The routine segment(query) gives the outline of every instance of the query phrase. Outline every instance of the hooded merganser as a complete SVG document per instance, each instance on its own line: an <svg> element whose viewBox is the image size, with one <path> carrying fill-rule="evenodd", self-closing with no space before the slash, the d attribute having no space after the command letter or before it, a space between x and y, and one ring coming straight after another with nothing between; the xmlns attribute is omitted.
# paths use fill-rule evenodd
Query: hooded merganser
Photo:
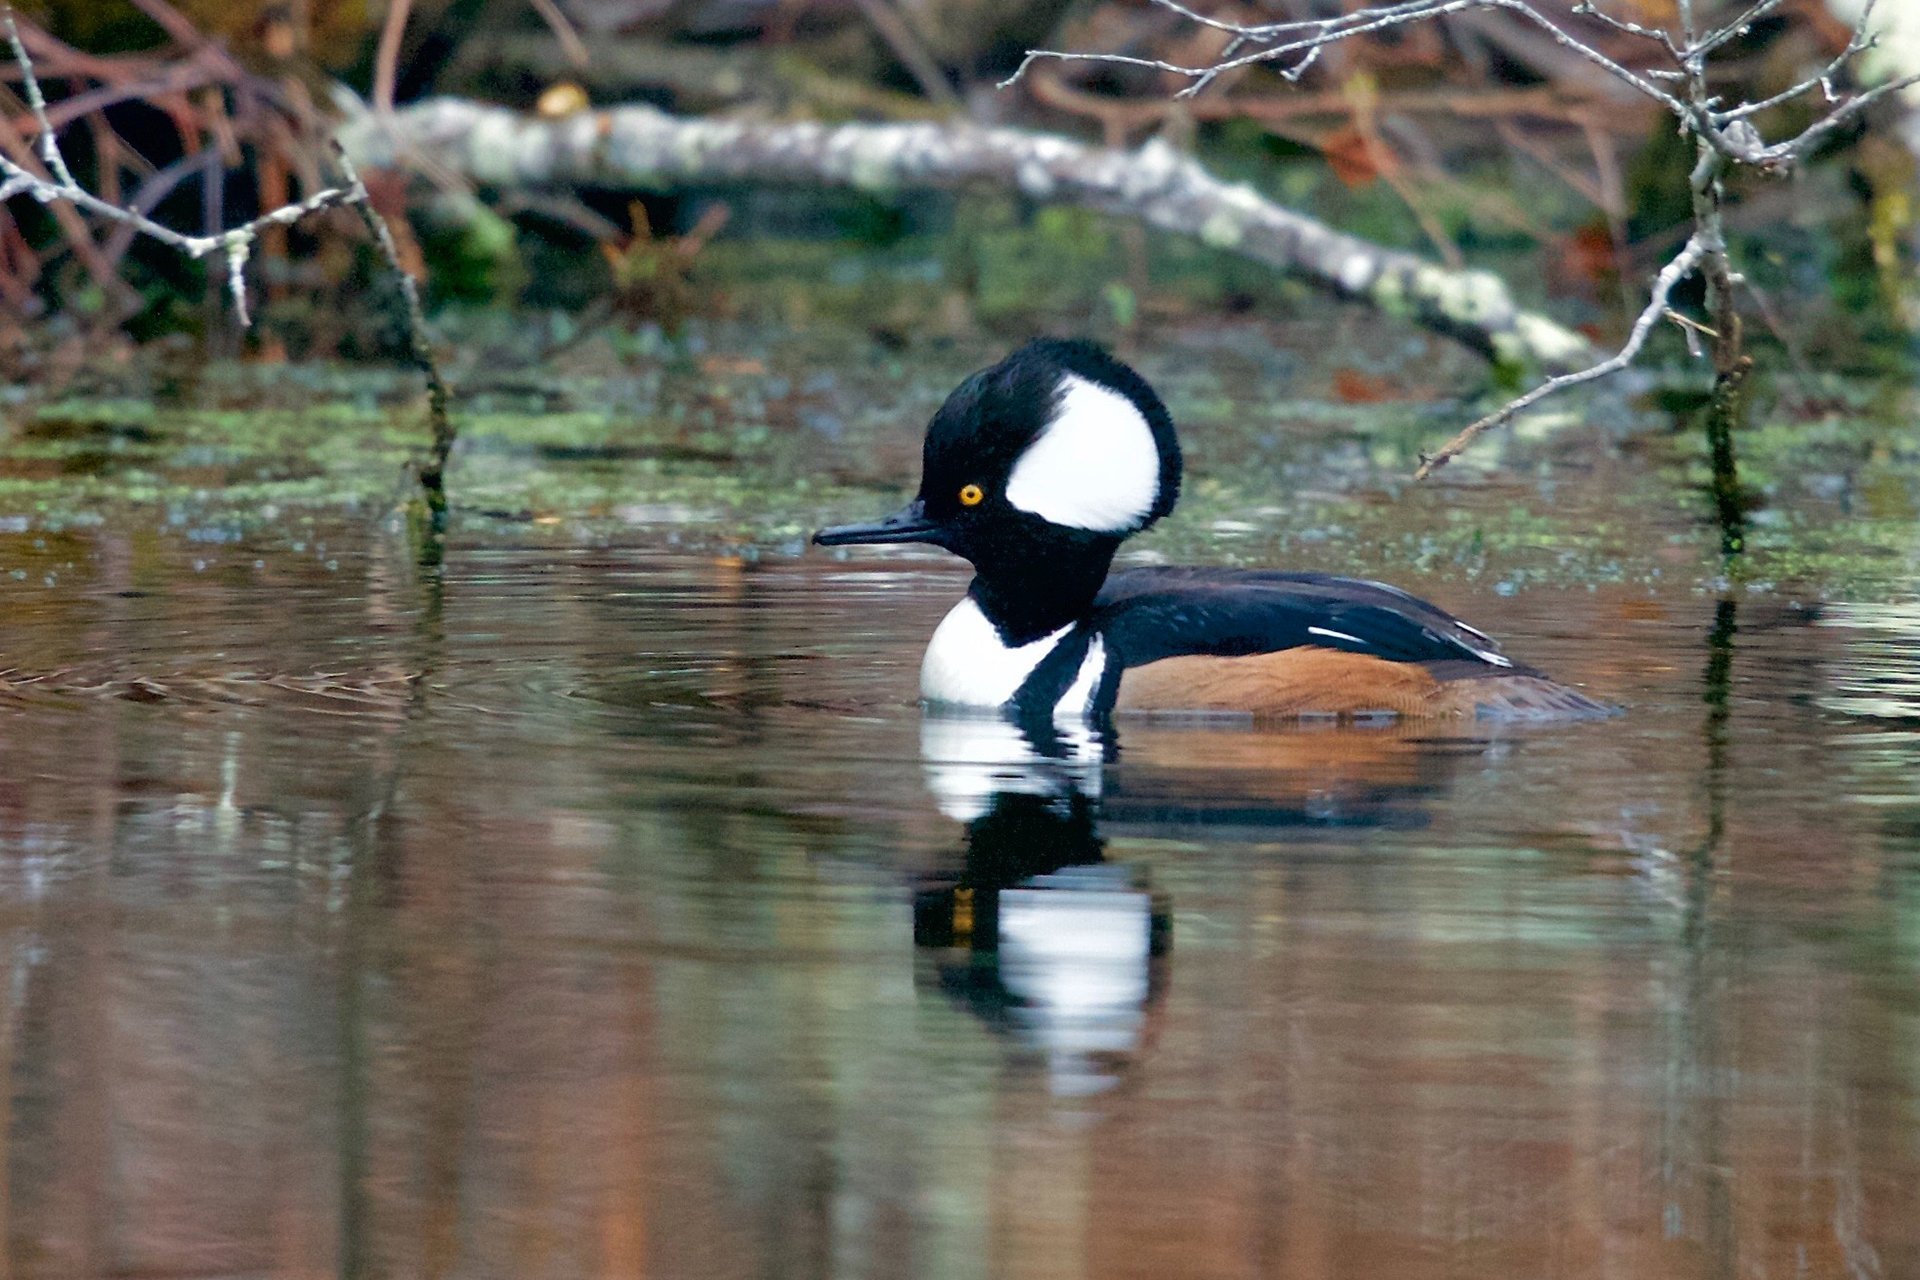
<svg viewBox="0 0 1920 1280"><path fill-rule="evenodd" d="M1611 709L1506 658L1487 635L1393 586L1314 573L1155 566L1108 572L1120 544L1171 512L1178 496L1183 466L1173 421L1156 393L1134 370L1091 343L1041 338L962 382L927 426L920 494L902 510L877 522L822 529L813 541L824 546L918 542L939 546L969 560L977 570L969 592L936 629L922 663L921 695L930 706L1008 712L1023 720L1103 722L1114 711L1241 713L1257 716L1367 715L1536 717L1603 714Z"/></svg>

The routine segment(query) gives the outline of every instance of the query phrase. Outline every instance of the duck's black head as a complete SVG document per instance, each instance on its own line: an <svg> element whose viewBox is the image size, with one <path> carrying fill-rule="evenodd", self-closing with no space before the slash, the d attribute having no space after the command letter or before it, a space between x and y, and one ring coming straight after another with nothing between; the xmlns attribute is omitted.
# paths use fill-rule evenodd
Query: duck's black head
<svg viewBox="0 0 1920 1280"><path fill-rule="evenodd" d="M1090 342L1044 339L1028 343L995 365L968 377L948 398L927 427L920 494L903 509L880 521L822 529L814 538L821 545L920 542L940 546L969 560L980 573L973 592L1001 629L1015 636L1042 629L1067 609L1083 609L1096 592L1120 543L1172 511L1179 493L1181 456L1172 420L1156 393L1136 372Z"/></svg>

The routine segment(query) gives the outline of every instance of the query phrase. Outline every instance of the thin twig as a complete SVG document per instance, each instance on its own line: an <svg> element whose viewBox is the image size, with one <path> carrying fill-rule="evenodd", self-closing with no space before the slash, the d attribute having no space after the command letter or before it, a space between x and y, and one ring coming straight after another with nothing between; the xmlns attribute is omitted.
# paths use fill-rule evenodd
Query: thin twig
<svg viewBox="0 0 1920 1280"><path fill-rule="evenodd" d="M1697 30L1695 22L1692 0L1674 0L1683 38L1689 50L1693 50L1697 44ZM1697 54L1689 53L1682 61L1693 61L1697 59Z"/></svg>
<svg viewBox="0 0 1920 1280"><path fill-rule="evenodd" d="M200 162L199 156L190 153L153 173L133 194L132 199L124 202L124 207L137 214L147 215L181 183L196 171ZM105 251L110 261L118 264L141 233L137 224L122 222L105 238Z"/></svg>
<svg viewBox="0 0 1920 1280"><path fill-rule="evenodd" d="M1039 103L1131 130L1157 125L1178 112L1198 121L1252 119L1268 126L1319 116L1350 117L1353 97L1347 90L1243 95L1202 99L1179 105L1162 100L1109 97L1072 86L1051 70L1031 72L1025 82ZM1445 114L1468 119L1537 119L1638 135L1646 126L1642 117L1621 111L1616 106L1536 87L1482 91L1444 90L1406 90L1376 94L1380 115Z"/></svg>
<svg viewBox="0 0 1920 1280"><path fill-rule="evenodd" d="M130 80L117 84L109 84L81 93L71 94L47 111L47 118L56 129L83 117L127 101L151 101L218 83L219 71L192 63L177 63L163 69L150 79Z"/></svg>
<svg viewBox="0 0 1920 1280"><path fill-rule="evenodd" d="M1685 55L1669 33L1663 29L1645 27L1632 21L1616 18L1604 12L1591 0L1574 5L1572 12L1577 15L1590 17L1618 31L1658 43L1679 63L1685 61ZM1761 0L1762 4L1779 2L1779 0Z"/></svg>
<svg viewBox="0 0 1920 1280"><path fill-rule="evenodd" d="M1097 62L1133 66L1179 76L1192 81L1175 96L1183 98L1195 96L1221 75L1246 66L1281 60L1294 53L1317 58L1319 48L1391 27L1432 20L1470 10L1499 9L1509 11L1540 27L1552 40L1678 114L1687 113L1684 104L1651 81L1567 33L1523 0L1414 0L1410 3L1375 9L1363 9L1336 18L1235 29L1244 37L1263 45L1257 50L1200 67L1129 55L1030 50L1011 76L1001 82L1002 89L1018 82L1034 61L1046 59ZM1272 34L1284 29L1313 29L1313 34L1273 45ZM1154 2L1182 13L1189 12L1167 0ZM1304 61L1291 68L1293 80L1305 69Z"/></svg>
<svg viewBox="0 0 1920 1280"><path fill-rule="evenodd" d="M944 106L955 106L961 101L945 74L899 10L888 0L856 0L856 5L869 24L919 84L930 100Z"/></svg>
<svg viewBox="0 0 1920 1280"><path fill-rule="evenodd" d="M397 79L397 65L412 0L390 0L376 49L371 97L371 104L375 112L384 117L390 117L393 110Z"/></svg>
<svg viewBox="0 0 1920 1280"><path fill-rule="evenodd" d="M1624 345L1610 358L1583 370L1550 378L1531 391L1469 425L1432 454L1423 456L1414 478L1421 481L1459 455L1483 433L1501 425L1549 396L1622 370L1636 358L1657 322L1666 314L1668 298L1677 284L1697 266L1708 250L1704 242L1696 235L1656 277L1647 306L1640 312Z"/></svg>
<svg viewBox="0 0 1920 1280"><path fill-rule="evenodd" d="M191 21L164 0L132 0L132 4L163 29L172 40L187 48L218 47L195 27Z"/></svg>
<svg viewBox="0 0 1920 1280"><path fill-rule="evenodd" d="M54 129L48 118L46 103L18 29L10 4L4 11L4 23L13 55L23 74L23 91L39 129L39 147L42 160L59 183L70 188L77 185L60 151Z"/></svg>
<svg viewBox="0 0 1920 1280"><path fill-rule="evenodd" d="M1876 6L1876 0L1867 0L1858 23L1852 31L1848 44L1830 60L1821 72L1763 100L1712 113L1715 120L1724 123L1746 118L1787 102L1816 88L1821 88L1828 102L1835 102L1832 81L1850 61L1873 46L1875 39L1866 32Z"/></svg>
<svg viewBox="0 0 1920 1280"><path fill-rule="evenodd" d="M532 6L549 27L567 58L576 68L586 68L591 62L590 53L573 24L559 6L556 0L531 0Z"/></svg>
<svg viewBox="0 0 1920 1280"><path fill-rule="evenodd" d="M1784 0L1758 0L1748 10L1690 46L1683 58L1703 58L1730 41L1745 35L1752 24L1781 6ZM1876 0L1868 0L1861 21L1861 29L1870 16Z"/></svg>
<svg viewBox="0 0 1920 1280"><path fill-rule="evenodd" d="M77 186L51 183L36 177L0 153L0 174L22 183L21 189L43 200L63 200L104 219L128 225L136 231L197 259L217 250L229 252L236 242L249 242L257 231L272 225L288 225L323 209L351 202L349 192L335 188L325 189L299 202L264 214L238 227L210 235L193 235L180 232L133 210L106 201Z"/></svg>
<svg viewBox="0 0 1920 1280"><path fill-rule="evenodd" d="M1850 122L1871 106L1914 85L1920 85L1920 73L1915 73L1877 86L1840 103L1826 115L1817 120L1792 139L1764 148L1752 162L1769 169L1789 168L1803 158L1828 136Z"/></svg>
<svg viewBox="0 0 1920 1280"><path fill-rule="evenodd" d="M1159 7L1235 35L1233 49L1246 42L1258 47L1199 66L1134 55L1031 49L1000 88L1016 85L1038 60L1060 60L1130 66L1188 79L1175 98L1192 98L1224 74L1259 63L1294 61L1280 69L1284 78L1296 81L1325 47L1377 31L1472 11L1503 10L1537 26L1554 41L1667 109L1713 150L1731 160L1775 173L1792 168L1822 141L1878 101L1920 82L1920 73L1897 79L1852 96L1792 138L1769 144L1748 121L1749 116L1821 86L1833 102L1832 79L1846 62L1874 44L1866 29L1875 5L1868 3L1848 45L1821 74L1763 102L1719 111L1711 101L1691 101L1664 90L1656 80L1698 76L1708 54L1739 34L1743 26L1772 11L1782 0L1759 0L1733 22L1701 36L1694 33L1692 0L1679 0L1683 38L1661 40L1684 66L1681 70L1637 72L1567 32L1526 0L1411 0L1395 5L1361 9L1330 18L1261 25L1244 25L1201 16L1175 0L1153 0ZM1614 28L1657 39L1659 33L1599 12L1589 0L1572 10Z"/></svg>
<svg viewBox="0 0 1920 1280"><path fill-rule="evenodd" d="M132 292L115 274L113 263L94 240L85 221L73 207L56 199L43 201L71 250L104 295L123 302ZM13 160L11 169L0 165L0 172L11 194L36 193L43 187L56 191L61 190L56 183L32 170L30 166L41 163L31 146L4 117L0 117L0 160Z"/></svg>
<svg viewBox="0 0 1920 1280"><path fill-rule="evenodd" d="M46 106L35 71L20 39L11 6L6 6L0 13L22 76L24 92L40 126L41 154L54 180L42 179L0 152L0 172L13 194L29 194L46 204L59 201L106 220L119 223L197 259L219 251L223 256L242 325L248 323L242 274L254 239L260 230L274 225L288 225L323 209L353 202L352 191L328 187L297 203L273 210L237 227L206 235L185 234L149 218L144 212L102 199L78 184L61 154L53 128L47 122Z"/></svg>

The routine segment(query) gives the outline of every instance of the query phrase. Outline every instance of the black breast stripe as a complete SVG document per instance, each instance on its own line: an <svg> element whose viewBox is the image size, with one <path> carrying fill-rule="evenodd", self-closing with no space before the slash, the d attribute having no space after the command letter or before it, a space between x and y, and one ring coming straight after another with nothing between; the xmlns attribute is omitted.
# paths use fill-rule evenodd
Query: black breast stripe
<svg viewBox="0 0 1920 1280"><path fill-rule="evenodd" d="M1009 704L1018 720L1050 723L1055 709L1078 675L1091 645L1093 634L1086 626L1077 626L1060 638L1040 661L1015 693Z"/></svg>

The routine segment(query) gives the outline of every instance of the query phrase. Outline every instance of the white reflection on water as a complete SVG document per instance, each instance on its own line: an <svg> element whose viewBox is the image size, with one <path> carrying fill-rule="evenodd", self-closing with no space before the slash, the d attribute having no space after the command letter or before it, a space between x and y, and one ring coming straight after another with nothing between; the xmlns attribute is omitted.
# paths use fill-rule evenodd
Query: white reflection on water
<svg viewBox="0 0 1920 1280"><path fill-rule="evenodd" d="M921 723L921 751L927 784L943 814L957 821L970 822L984 815L997 793L1060 796L1075 792L1097 800L1101 792L1102 739L1097 731L1083 724L1060 724L1055 727L1057 737L1044 753L1016 724L996 715L927 714Z"/></svg>
<svg viewBox="0 0 1920 1280"><path fill-rule="evenodd" d="M1098 1056L1132 1054L1141 1039L1148 996L1152 929L1150 894L1131 885L1124 867L1074 867L1032 878L1000 893L999 952L1001 982L1021 1006L1016 1016L1030 1042L1047 1053L1052 1087L1057 1094L1086 1094L1107 1088L1116 1078L1100 1066Z"/></svg>
<svg viewBox="0 0 1920 1280"><path fill-rule="evenodd" d="M1820 700L1823 707L1849 715L1878 719L1920 719L1920 601L1896 603L1834 605L1823 611L1819 626L1849 629L1844 660L1832 666L1830 692Z"/></svg>

